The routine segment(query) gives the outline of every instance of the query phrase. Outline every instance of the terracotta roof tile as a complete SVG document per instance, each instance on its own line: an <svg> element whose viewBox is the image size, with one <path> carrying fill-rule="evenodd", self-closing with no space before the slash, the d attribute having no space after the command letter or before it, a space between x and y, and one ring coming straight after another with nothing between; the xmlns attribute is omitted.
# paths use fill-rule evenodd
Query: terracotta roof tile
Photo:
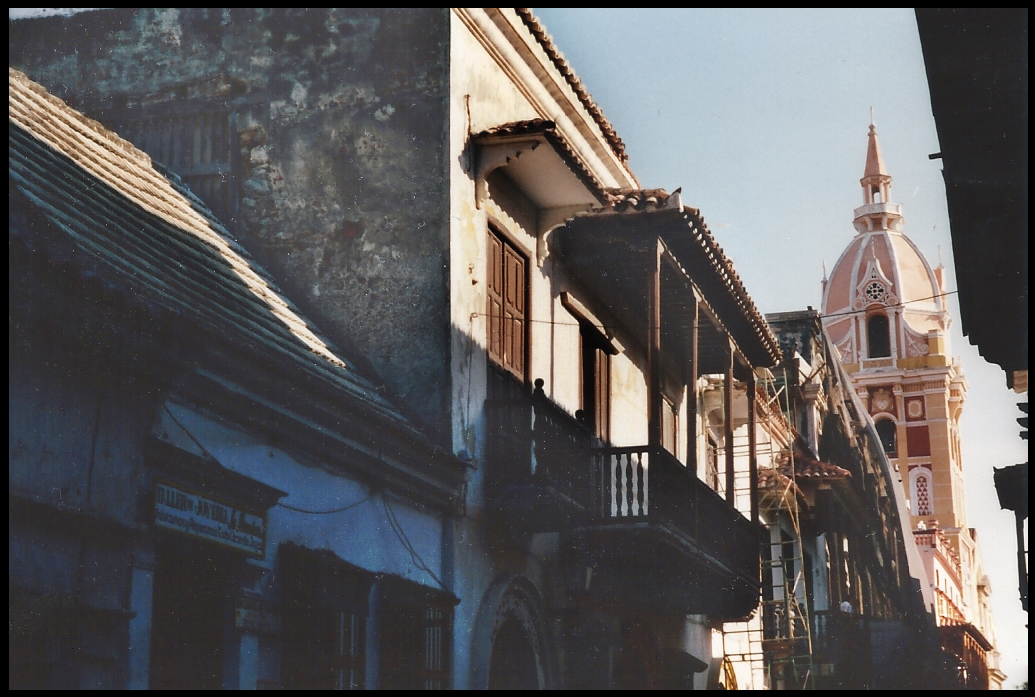
<svg viewBox="0 0 1035 697"><path fill-rule="evenodd" d="M480 140L504 137L541 135L545 137L566 162L571 170L603 201L607 190L604 185L583 162L575 149L558 130L554 121L537 118L528 120L509 122L484 130L473 136L474 141Z"/></svg>
<svg viewBox="0 0 1035 697"><path fill-rule="evenodd" d="M732 263L712 235L698 209L681 205L681 188L669 193L663 189L607 189L606 194L607 206L576 214L580 216L605 215L617 213L646 213L677 210L682 213L683 223L689 226L690 235L694 240L695 254L703 254L705 264L736 310L747 322L762 352L768 357L769 363L760 360L760 364L769 365L775 364L781 357L778 341L747 292Z"/></svg>
<svg viewBox="0 0 1035 697"><path fill-rule="evenodd" d="M625 145L609 121L603 114L563 55L558 49L540 21L532 13L530 8L516 8L516 12L570 86L580 101L597 123L605 139L613 151L623 163L628 161Z"/></svg>
<svg viewBox="0 0 1035 697"><path fill-rule="evenodd" d="M835 465L817 460L801 450L796 448L794 454L794 475L796 480L808 479L817 480L844 479L852 476L848 470ZM782 473L789 474L790 470L790 451L786 450L780 455L779 468Z"/></svg>

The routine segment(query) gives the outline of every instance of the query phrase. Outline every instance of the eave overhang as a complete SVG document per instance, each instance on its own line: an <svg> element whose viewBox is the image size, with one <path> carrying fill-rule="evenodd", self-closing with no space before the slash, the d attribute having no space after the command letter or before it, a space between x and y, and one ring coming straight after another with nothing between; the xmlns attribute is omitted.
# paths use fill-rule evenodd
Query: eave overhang
<svg viewBox="0 0 1035 697"><path fill-rule="evenodd" d="M701 306L712 314L709 322L701 322L702 336L699 340L706 354L709 340L721 343L735 342L737 352L746 363L742 368L772 367L781 359L778 342L744 288L730 261L715 242L698 211L681 205L679 195L656 190L636 192L608 192L609 206L578 214L551 234L550 245L579 276L588 289L610 303L615 316L637 335L646 335L646 297L649 279L654 272L659 242L663 246L664 270L671 282L662 281L663 305L675 309L662 322L671 339L684 340L687 332L685 314L678 309L689 300L687 288L692 288L705 303ZM724 336L708 337L709 325ZM701 373L722 371L702 367Z"/></svg>
<svg viewBox="0 0 1035 697"><path fill-rule="evenodd" d="M479 206L488 195L488 177L497 170L513 182L539 210L579 206L583 207L600 206L606 199L606 187L581 159L576 150L561 134L552 120L533 119L504 124L481 132L472 137L475 161L476 194Z"/></svg>

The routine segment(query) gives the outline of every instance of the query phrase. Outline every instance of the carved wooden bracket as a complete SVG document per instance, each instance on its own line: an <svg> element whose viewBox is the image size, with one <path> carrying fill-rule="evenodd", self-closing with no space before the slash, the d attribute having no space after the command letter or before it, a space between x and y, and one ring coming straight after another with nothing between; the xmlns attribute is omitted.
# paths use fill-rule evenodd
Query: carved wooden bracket
<svg viewBox="0 0 1035 697"><path fill-rule="evenodd" d="M542 141L538 139L528 139L530 140L478 145L477 166L475 174L476 190L476 206L480 209L482 203L488 194L487 176L496 169L506 166L526 152L533 151L540 146Z"/></svg>

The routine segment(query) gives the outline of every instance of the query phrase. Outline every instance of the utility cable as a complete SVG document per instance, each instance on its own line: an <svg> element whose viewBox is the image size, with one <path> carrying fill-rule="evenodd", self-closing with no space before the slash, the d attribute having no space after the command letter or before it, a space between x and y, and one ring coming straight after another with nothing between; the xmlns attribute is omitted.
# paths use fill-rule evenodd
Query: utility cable
<svg viewBox="0 0 1035 697"><path fill-rule="evenodd" d="M295 512L310 515L323 515L343 512L356 507L368 501L372 498L372 494L360 500L343 507L322 511L313 511L295 507L278 501L275 506L280 507ZM165 411L176 424L204 454L204 455L213 460L218 461L198 440L175 416L171 411L167 403L162 405Z"/></svg>
<svg viewBox="0 0 1035 697"><path fill-rule="evenodd" d="M397 537L404 548L410 555L414 566L425 572L444 590L451 593L450 590L423 560L410 541L389 502L387 493L383 492L381 497L384 510L390 527Z"/></svg>

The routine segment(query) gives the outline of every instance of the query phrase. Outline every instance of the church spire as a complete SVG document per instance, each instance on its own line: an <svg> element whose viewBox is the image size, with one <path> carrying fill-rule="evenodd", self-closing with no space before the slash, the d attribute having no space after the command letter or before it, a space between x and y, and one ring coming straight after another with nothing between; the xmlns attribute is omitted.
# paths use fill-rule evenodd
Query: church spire
<svg viewBox="0 0 1035 697"><path fill-rule="evenodd" d="M872 109L871 111L871 122L869 127L868 144L864 174L860 181L863 188L865 204L882 203L888 203L890 198L890 188L891 178L886 171L879 143L876 127L872 120Z"/></svg>
<svg viewBox="0 0 1035 697"><path fill-rule="evenodd" d="M864 205L856 209L854 224L859 233L870 232L876 230L886 230L899 231L901 224L901 209L899 205L890 202L892 177L886 171L881 151L876 127L873 122L871 109L871 122L869 127L867 152L864 175L860 181L863 191Z"/></svg>

